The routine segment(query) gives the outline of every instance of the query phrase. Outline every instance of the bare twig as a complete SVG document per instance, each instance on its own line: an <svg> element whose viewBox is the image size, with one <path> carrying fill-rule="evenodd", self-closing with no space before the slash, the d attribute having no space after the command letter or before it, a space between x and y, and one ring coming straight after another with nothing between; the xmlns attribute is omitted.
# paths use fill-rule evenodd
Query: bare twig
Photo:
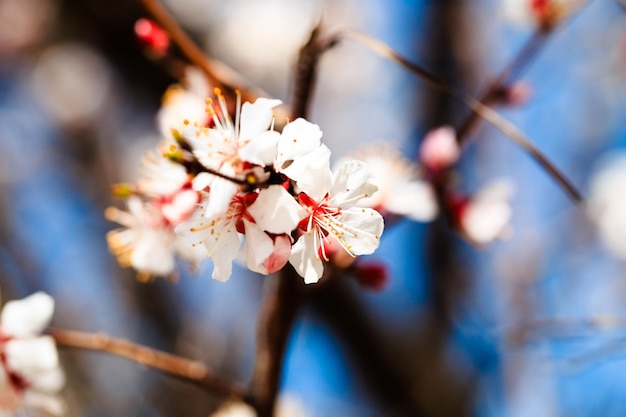
<svg viewBox="0 0 626 417"><path fill-rule="evenodd" d="M121 339L111 337L103 334L83 332L54 328L49 330L50 335L54 338L58 346L91 350L106 353L124 358L192 383L210 392L230 397L244 398L248 392L243 386L215 375L207 366L197 361L187 359L171 354L159 351Z"/></svg>
<svg viewBox="0 0 626 417"><path fill-rule="evenodd" d="M484 104L478 100L454 88L440 78L396 52L386 44L379 40L359 32L353 31L345 31L336 35L337 39L344 38L351 39L367 47L378 54L397 63L416 75L433 87L457 99L463 103L481 118L488 122L503 133L515 143L529 153L532 158L541 165L544 170L552 177L576 204L583 204L584 200L581 194L577 189L567 178L532 142L520 129L504 118L492 108Z"/></svg>
<svg viewBox="0 0 626 417"><path fill-rule="evenodd" d="M189 61L204 71L211 82L233 91L238 88L241 92L243 101L254 101L258 96L269 97L269 95L261 90L251 87L249 82L241 75L233 69L218 61L209 58L195 43L185 32L168 11L158 0L138 0L155 20L169 35L172 41Z"/></svg>

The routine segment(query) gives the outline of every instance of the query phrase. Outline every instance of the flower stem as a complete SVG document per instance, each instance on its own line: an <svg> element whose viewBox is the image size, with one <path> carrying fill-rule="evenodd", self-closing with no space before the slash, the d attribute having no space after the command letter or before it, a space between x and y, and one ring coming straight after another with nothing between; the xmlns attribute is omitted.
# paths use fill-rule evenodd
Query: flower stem
<svg viewBox="0 0 626 417"><path fill-rule="evenodd" d="M241 385L220 377L215 374L205 365L197 361L191 360L133 343L126 340L111 337L104 334L82 332L56 328L51 328L48 333L55 339L58 346L63 347L76 348L103 352L130 360L169 375L192 383L208 391L228 397L244 398L247 393L245 388Z"/></svg>

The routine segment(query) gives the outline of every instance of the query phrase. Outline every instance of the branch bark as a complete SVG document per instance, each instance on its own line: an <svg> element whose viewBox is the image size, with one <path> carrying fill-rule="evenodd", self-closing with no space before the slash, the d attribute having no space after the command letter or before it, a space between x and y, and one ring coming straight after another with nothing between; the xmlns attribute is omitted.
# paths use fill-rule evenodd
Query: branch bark
<svg viewBox="0 0 626 417"><path fill-rule="evenodd" d="M159 371L171 376L190 382L208 391L228 397L244 398L248 392L243 386L223 378L215 374L205 365L200 362L184 358L130 342L126 340L111 337L105 334L81 332L56 328L51 328L48 333L55 339L58 346L63 347L76 348L102 352L121 357Z"/></svg>

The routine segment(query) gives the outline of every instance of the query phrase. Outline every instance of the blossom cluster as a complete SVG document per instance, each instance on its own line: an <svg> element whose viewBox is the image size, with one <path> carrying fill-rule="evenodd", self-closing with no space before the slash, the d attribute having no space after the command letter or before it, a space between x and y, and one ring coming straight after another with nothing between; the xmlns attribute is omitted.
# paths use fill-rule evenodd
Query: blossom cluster
<svg viewBox="0 0 626 417"><path fill-rule="evenodd" d="M0 415L14 415L24 404L42 409L51 414L59 415L64 411L64 405L57 396L66 380L60 367L56 345L51 336L41 335L42 330L49 324L54 308L54 300L48 295L40 292L20 300L10 301L5 305L0 315L0 385Z"/></svg>
<svg viewBox="0 0 626 417"><path fill-rule="evenodd" d="M149 154L143 159L144 177L132 185L117 186L117 194L127 198L128 211L108 208L106 216L125 227L108 233L109 246L122 264L135 267L143 276L171 274L177 256L196 262L205 257L213 259L213 278L224 282L230 277L233 261L241 256L250 270L264 274L278 271L289 262L307 283L319 281L324 271L323 262L339 249L354 257L375 252L385 225L381 214L372 208L359 206L360 200L371 196L379 189L365 163L357 160L347 160L331 171L329 149L321 142L322 132L318 126L301 118L289 122L280 133L274 129L274 109L281 101L261 98L252 103L237 104L232 118L225 97L216 91L217 103L207 100L204 114L197 111L199 94L178 88L167 93L165 98L173 104L165 106L159 118L163 136L159 154Z"/></svg>

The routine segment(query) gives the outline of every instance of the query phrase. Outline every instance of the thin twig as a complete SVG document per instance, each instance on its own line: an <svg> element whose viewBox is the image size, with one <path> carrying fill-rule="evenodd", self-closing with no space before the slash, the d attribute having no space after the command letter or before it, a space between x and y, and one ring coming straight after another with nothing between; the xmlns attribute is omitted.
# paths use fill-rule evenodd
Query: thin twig
<svg viewBox="0 0 626 417"><path fill-rule="evenodd" d="M543 48L553 31L547 31L539 27L518 54L490 85L481 97L479 101L485 104L489 104L496 100L501 94L524 70ZM460 144L464 143L470 135L470 133L477 125L480 120L477 113L472 112L463 121L457 131L457 139Z"/></svg>
<svg viewBox="0 0 626 417"><path fill-rule="evenodd" d="M248 392L243 386L218 376L211 371L207 366L197 361L191 360L133 343L126 340L111 337L105 334L81 332L77 331L54 328L49 330L49 334L54 338L58 346L98 351L124 358L192 383L213 393L236 398L244 398Z"/></svg>
<svg viewBox="0 0 626 417"><path fill-rule="evenodd" d="M367 47L378 54L397 63L416 75L433 87L457 99L463 103L481 118L488 122L503 133L515 143L528 152L561 187L575 204L584 204L584 199L577 189L567 178L532 142L521 130L503 117L492 108L484 104L478 100L454 88L440 78L396 52L391 47L379 40L362 33L354 31L343 31L336 35L337 39L344 38L353 40Z"/></svg>
<svg viewBox="0 0 626 417"><path fill-rule="evenodd" d="M207 76L212 83L219 85L233 91L238 88L241 92L243 101L254 101L258 96L269 97L270 95L258 89L250 87L250 83L240 74L233 69L220 62L210 58L204 53L186 33L171 15L167 9L157 0L139 0L144 7L159 25L169 34L170 38L184 56L192 63L201 69Z"/></svg>

